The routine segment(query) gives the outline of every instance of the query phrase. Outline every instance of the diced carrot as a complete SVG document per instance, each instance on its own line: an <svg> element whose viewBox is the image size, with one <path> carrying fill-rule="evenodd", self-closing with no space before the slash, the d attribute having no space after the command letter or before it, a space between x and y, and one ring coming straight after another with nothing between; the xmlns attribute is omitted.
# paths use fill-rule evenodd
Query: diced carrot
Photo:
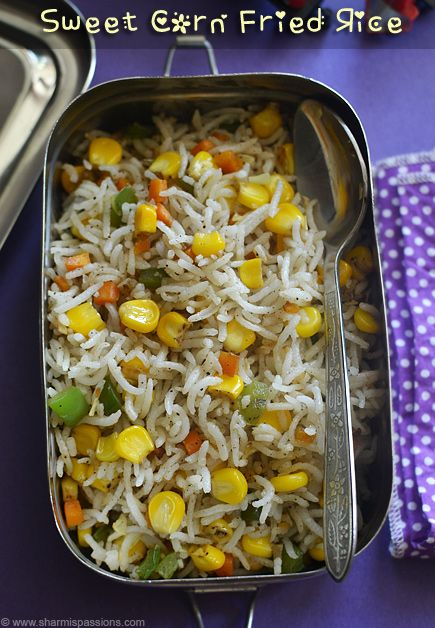
<svg viewBox="0 0 435 628"><path fill-rule="evenodd" d="M64 507L65 516L67 527L70 528L76 527L82 523L84 519L84 514L81 506L79 500L75 499L72 499L65 502Z"/></svg>
<svg viewBox="0 0 435 628"><path fill-rule="evenodd" d="M232 151L225 151L214 156L214 162L217 167L221 169L224 174L227 174L239 171L243 166L243 160L237 155Z"/></svg>
<svg viewBox="0 0 435 628"><path fill-rule="evenodd" d="M159 203L158 203L156 208L157 216L157 220L161 221L162 222L168 226L171 226L173 221L172 217L168 210L167 210L163 204Z"/></svg>
<svg viewBox="0 0 435 628"><path fill-rule="evenodd" d="M218 131L214 131L211 135L220 141L224 142L228 140L230 136L226 133Z"/></svg>
<svg viewBox="0 0 435 628"><path fill-rule="evenodd" d="M163 179L157 179L150 180L149 189L149 196L150 200L154 200L157 203L164 203L165 197L160 196L161 192L167 190L167 181Z"/></svg>
<svg viewBox="0 0 435 628"><path fill-rule="evenodd" d="M196 256L192 249L192 247L188 247L184 249L184 251L194 262L196 258Z"/></svg>
<svg viewBox="0 0 435 628"><path fill-rule="evenodd" d="M120 295L120 291L117 285L112 281L106 281L102 286L94 297L94 304L101 305L105 303L116 303L119 299Z"/></svg>
<svg viewBox="0 0 435 628"><path fill-rule="evenodd" d="M238 373L239 361L239 356L232 353L226 352L221 351L219 357L219 362L222 368L223 374L232 377Z"/></svg>
<svg viewBox="0 0 435 628"><path fill-rule="evenodd" d="M194 146L190 151L192 155L196 155L198 153L202 151L210 151L215 145L212 141L208 139L204 139Z"/></svg>
<svg viewBox="0 0 435 628"><path fill-rule="evenodd" d="M65 266L68 272L81 268L85 266L90 263L90 258L89 253L81 253L77 255L65 258Z"/></svg>
<svg viewBox="0 0 435 628"><path fill-rule="evenodd" d="M55 276L54 281L57 285L61 291L67 291L70 287L70 286L67 280L62 276Z"/></svg>
<svg viewBox="0 0 435 628"><path fill-rule="evenodd" d="M287 302L284 306L284 311L291 314L294 314L298 313L300 309L299 306L293 303L289 302Z"/></svg>
<svg viewBox="0 0 435 628"><path fill-rule="evenodd" d="M295 439L301 442L308 444L310 444L314 442L316 438L316 434L307 434L305 430L302 426L298 425L296 428L295 433Z"/></svg>
<svg viewBox="0 0 435 628"><path fill-rule="evenodd" d="M191 455L199 450L203 441L203 437L196 430L192 430L183 441L184 446L188 455Z"/></svg>
<svg viewBox="0 0 435 628"><path fill-rule="evenodd" d="M120 191L124 188L128 186L129 186L129 180L125 178L119 178L116 182L115 184L118 190Z"/></svg>
<svg viewBox="0 0 435 628"><path fill-rule="evenodd" d="M234 573L234 559L232 554L225 553L225 561L223 565L219 569L215 570L215 574L218 576L225 577L232 576Z"/></svg>
<svg viewBox="0 0 435 628"><path fill-rule="evenodd" d="M151 243L149 237L144 233L137 235L136 240L134 246L134 251L135 255L139 255L150 250Z"/></svg>

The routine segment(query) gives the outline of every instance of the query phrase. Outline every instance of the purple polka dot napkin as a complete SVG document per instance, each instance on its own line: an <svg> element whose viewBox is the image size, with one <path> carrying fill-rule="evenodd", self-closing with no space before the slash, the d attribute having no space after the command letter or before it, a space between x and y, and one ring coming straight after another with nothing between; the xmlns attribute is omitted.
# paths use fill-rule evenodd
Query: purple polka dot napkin
<svg viewBox="0 0 435 628"><path fill-rule="evenodd" d="M376 168L377 207L377 227L381 245L381 252L389 318L389 329L391 352L395 462L395 481L390 512L391 545L390 550L394 558L409 557L435 558L435 151L387 159Z"/></svg>

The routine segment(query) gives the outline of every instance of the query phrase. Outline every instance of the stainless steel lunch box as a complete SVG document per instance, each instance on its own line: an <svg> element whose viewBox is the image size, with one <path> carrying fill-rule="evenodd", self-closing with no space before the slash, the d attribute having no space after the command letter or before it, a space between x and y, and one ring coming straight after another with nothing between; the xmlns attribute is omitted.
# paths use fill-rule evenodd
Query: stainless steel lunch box
<svg viewBox="0 0 435 628"><path fill-rule="evenodd" d="M61 190L57 182L58 164L68 160L84 132L97 128L111 131L136 120L143 121L155 111L164 111L182 118L191 115L194 108L206 109L224 105L242 105L272 101L279 103L282 110L291 118L298 104L305 98L318 99L326 104L343 119L355 137L370 174L369 153L365 134L359 118L349 103L335 91L319 82L300 75L272 73L217 75L213 53L207 41L200 37L179 38L169 53L164 77L150 78L139 77L116 80L99 85L76 99L66 110L54 128L47 148L44 177L43 267L50 264L49 253L52 223L61 211ZM251 575L222 578L133 581L122 575L101 569L83 555L70 536L64 522L55 465L56 454L54 438L50 431L47 412L47 449L50 496L57 527L64 541L73 554L85 565L94 571L114 580L140 587L182 588L191 591L198 591L246 589L252 590L270 583L284 583L325 573L325 567L313 568L303 573L276 575ZM389 378L388 341L385 329L378 339L384 353L381 367L385 377L387 396L383 413L373 424L378 444L376 457L367 479L372 493L372 500L361 505L365 523L359 535L357 549L360 553L374 538L384 522L388 509L392 485L392 457L391 408L389 394ZM169 77L172 58L177 46L206 48L214 75L186 77ZM384 295L373 216L373 190L369 179L368 209L363 228L365 235L375 252L376 268L372 285L375 302L385 317ZM45 349L48 337L46 325L46 302L47 280L42 285L42 354ZM46 386L46 367L43 357L44 397ZM248 621L252 620L252 609Z"/></svg>

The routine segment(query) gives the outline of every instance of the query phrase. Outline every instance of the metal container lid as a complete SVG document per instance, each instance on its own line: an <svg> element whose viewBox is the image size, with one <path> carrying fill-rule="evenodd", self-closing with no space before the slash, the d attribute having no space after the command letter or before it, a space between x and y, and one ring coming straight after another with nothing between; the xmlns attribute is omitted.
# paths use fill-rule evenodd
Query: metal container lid
<svg viewBox="0 0 435 628"><path fill-rule="evenodd" d="M52 127L70 101L87 88L94 74L95 62L95 47L93 39L84 28L74 31L58 31L49 35L43 32L38 5L30 0L17 0L13 3L4 0L0 0L0 84L4 86L0 98L0 249L6 239L41 172L46 143ZM74 6L65 0L61 0L59 9L66 17L82 16Z"/></svg>

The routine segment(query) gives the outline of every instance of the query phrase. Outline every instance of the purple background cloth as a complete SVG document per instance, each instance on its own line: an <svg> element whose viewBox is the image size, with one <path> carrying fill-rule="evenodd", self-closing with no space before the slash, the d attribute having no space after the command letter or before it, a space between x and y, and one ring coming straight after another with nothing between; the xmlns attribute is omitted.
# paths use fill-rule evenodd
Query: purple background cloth
<svg viewBox="0 0 435 628"><path fill-rule="evenodd" d="M0 377L2 396L2 416L0 474L2 486L0 528L1 547L0 596L0 618L97 619L144 619L148 628L174 626L193 628L195 624L187 598L182 592L139 589L110 582L84 568L67 550L56 531L48 500L45 453L45 428L41 405L38 337L39 261L42 188L39 182L0 255ZM393 154L432 149L434 144L433 108L435 100L435 52L431 50L370 50L364 46L354 50L230 50L240 46L240 39L228 38L227 49L217 50L217 61L221 72L278 71L300 73L326 82L350 100L360 115L367 131L370 148L375 161ZM431 561L393 561L388 554L389 528L385 528L368 549L356 559L345 582L338 586L326 577L288 585L270 586L260 593L255 616L254 628L286 626L352 628L380 627L409 628L433 625L435 617L435 570ZM95 83L122 76L162 74L165 50L106 50L99 48ZM249 598L247 593L217 594L204 595L199 602L206 618L206 628L242 627ZM191 50L177 55L174 71L185 74L208 71L203 55ZM134 7L118 0L75 0L86 13L108 15L115 5L119 11ZM421 30L434 27L435 12L410 35L418 46ZM266 1L254 3L270 13L270 6ZM169 0L165 4L168 9L181 5Z"/></svg>
<svg viewBox="0 0 435 628"><path fill-rule="evenodd" d="M380 164L377 173L377 192L378 225L382 246L383 268L389 313L395 432L395 462L396 476L390 515L392 541L391 552L396 557L408 556L426 558L435 557L435 379L435 199L435 151L389 159Z"/></svg>

